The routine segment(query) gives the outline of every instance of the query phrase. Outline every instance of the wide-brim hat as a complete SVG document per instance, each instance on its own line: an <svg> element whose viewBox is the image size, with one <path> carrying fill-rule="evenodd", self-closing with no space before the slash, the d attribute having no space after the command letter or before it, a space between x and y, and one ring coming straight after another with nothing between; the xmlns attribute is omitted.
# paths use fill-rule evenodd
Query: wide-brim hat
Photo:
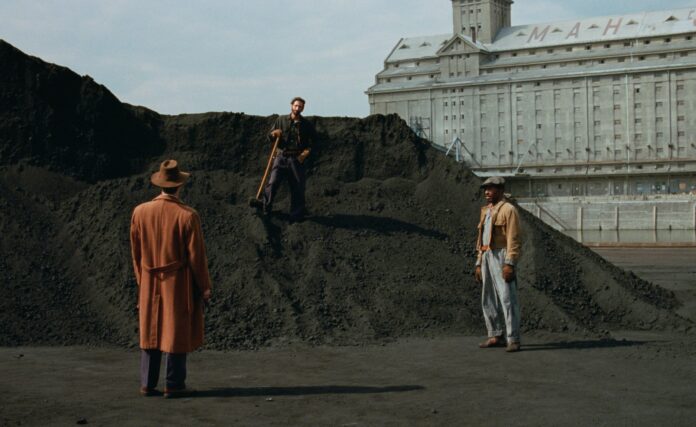
<svg viewBox="0 0 696 427"><path fill-rule="evenodd" d="M191 173L180 171L179 169L177 160L169 159L161 163L159 171L154 173L151 177L151 182L156 186L163 188L169 188L178 187L186 183Z"/></svg>

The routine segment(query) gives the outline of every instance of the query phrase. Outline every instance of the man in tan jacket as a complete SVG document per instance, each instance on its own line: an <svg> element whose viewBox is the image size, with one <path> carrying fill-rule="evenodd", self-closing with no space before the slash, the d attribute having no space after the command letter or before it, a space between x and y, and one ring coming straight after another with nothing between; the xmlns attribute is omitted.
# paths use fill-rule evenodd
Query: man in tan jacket
<svg viewBox="0 0 696 427"><path fill-rule="evenodd" d="M211 286L199 214L180 200L180 193L190 174L180 171L176 160L165 160L158 171L152 175L151 182L162 189L161 194L151 201L137 206L132 215L130 234L132 257L136 280L139 287L139 321L141 356L141 395L151 396L160 394L157 390L162 352L166 354L166 381L164 397L179 397L190 393L185 384L186 374L186 355L202 345L204 336L203 303L211 297Z"/></svg>
<svg viewBox="0 0 696 427"><path fill-rule="evenodd" d="M474 278L482 285L482 305L484 317L488 332L488 339L478 346L484 348L503 346L507 340L506 352L515 352L520 350L520 309L517 295L516 268L520 254L521 241L519 216L516 207L505 199L504 192L505 180L501 177L490 177L482 185L487 204L482 208L478 227L477 250L478 254Z"/></svg>

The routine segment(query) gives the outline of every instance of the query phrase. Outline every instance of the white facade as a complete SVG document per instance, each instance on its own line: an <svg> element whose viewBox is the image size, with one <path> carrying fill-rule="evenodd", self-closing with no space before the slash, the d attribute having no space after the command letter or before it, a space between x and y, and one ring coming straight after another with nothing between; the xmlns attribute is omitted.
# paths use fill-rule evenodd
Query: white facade
<svg viewBox="0 0 696 427"><path fill-rule="evenodd" d="M696 13L696 8L638 13L554 23L510 26L511 0L452 0L454 33L401 39L386 59L384 69L376 77L375 85L367 90L372 113L400 115L414 130L443 148L458 137L463 143L465 160L478 175L518 176L512 180L517 194L522 197L575 196L672 193L696 193Z"/></svg>

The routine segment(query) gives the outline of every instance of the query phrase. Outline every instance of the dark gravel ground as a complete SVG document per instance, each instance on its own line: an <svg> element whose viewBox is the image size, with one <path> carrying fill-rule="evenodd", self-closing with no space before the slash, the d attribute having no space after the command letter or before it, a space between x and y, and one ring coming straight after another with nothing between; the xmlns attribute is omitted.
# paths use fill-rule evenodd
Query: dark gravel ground
<svg viewBox="0 0 696 427"><path fill-rule="evenodd" d="M274 118L227 113L168 116L120 103L107 89L88 78L28 56L0 40L0 212L0 346L87 344L136 345L135 285L129 256L128 229L132 207L157 195L148 178L164 158L175 158L194 175L183 198L201 213L215 292L206 318L209 349L244 349L295 342L341 345L390 340L400 337L483 333L478 287L472 279L474 232L480 204L479 179L414 136L405 123L395 116L371 116L364 119L312 117L320 136L308 167L308 220L295 225L287 222L287 192L283 193L272 218L262 219L247 207L247 198L254 194L270 147L264 137ZM692 324L674 313L678 303L673 294L609 264L597 255L526 214L522 218L527 240L519 271L524 330L603 335L618 329L689 331Z"/></svg>
<svg viewBox="0 0 696 427"><path fill-rule="evenodd" d="M183 399L143 398L138 395L137 351L114 348L58 347L0 348L0 370L6 385L0 397L0 425L9 426L74 425L80 421L101 426L185 425L286 426L448 426L463 425L508 426L692 426L696 408L693 386L695 380L696 343L693 338L659 333L642 333L602 340L555 334L535 333L525 336L523 351L512 355L500 350L478 350L477 338L465 336L403 339L384 345L358 346L318 346L294 345L250 351L206 351L189 355L189 385L199 391L196 397Z"/></svg>

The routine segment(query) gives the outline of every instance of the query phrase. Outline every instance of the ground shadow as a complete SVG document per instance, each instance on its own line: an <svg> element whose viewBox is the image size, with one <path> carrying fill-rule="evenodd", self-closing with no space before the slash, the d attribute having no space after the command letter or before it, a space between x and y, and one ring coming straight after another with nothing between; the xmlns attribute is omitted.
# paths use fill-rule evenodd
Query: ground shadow
<svg viewBox="0 0 696 427"><path fill-rule="evenodd" d="M351 230L369 230L384 235L390 235L396 233L411 233L441 240L447 239L447 235L438 231L426 229L419 226L392 218L363 215L356 215L338 214L327 216L311 216L305 220L329 227L346 229Z"/></svg>
<svg viewBox="0 0 696 427"><path fill-rule="evenodd" d="M597 340L571 341L563 341L554 343L526 344L522 346L524 351L557 350L587 349L608 348L614 348L640 346L649 343L647 341L615 340L611 339L601 339Z"/></svg>
<svg viewBox="0 0 696 427"><path fill-rule="evenodd" d="M378 387L364 386L351 386L328 385L324 386L279 387L222 388L197 391L194 397L200 398L213 397L250 397L293 396L332 394L369 394L394 393L425 390L425 387L417 385L409 385Z"/></svg>
<svg viewBox="0 0 696 427"><path fill-rule="evenodd" d="M257 209L253 211L253 215L257 216L261 222L263 226L268 240L268 244L272 251L274 256L280 256L282 253L281 231L281 227L273 223L272 219L272 215L263 214L260 210ZM261 253L258 254L261 256Z"/></svg>

